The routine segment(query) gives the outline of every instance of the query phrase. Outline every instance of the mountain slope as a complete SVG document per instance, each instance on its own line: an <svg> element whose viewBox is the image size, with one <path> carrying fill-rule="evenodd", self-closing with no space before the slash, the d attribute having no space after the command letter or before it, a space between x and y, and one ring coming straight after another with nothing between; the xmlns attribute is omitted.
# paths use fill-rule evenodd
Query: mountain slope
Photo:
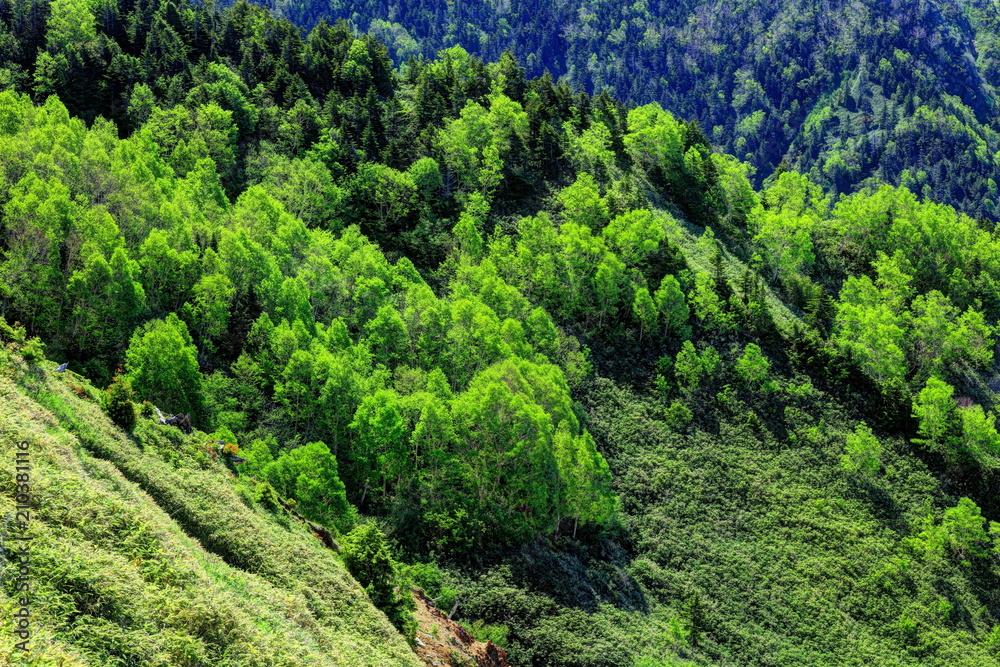
<svg viewBox="0 0 1000 667"><path fill-rule="evenodd" d="M584 0L556 3L527 0L504 2L346 2L323 0L302 3L277 0L263 4L307 30L320 20L344 19L384 40L399 64L415 54L430 57L443 48L458 45L489 62L510 48L532 77L548 72L594 94L604 90L633 105L656 101L682 117L698 120L715 146L755 165L759 182L783 161L831 189L848 193L873 180L905 185L975 216L997 220L1000 145L996 87L1000 85L997 8L986 0L890 3L879 0L786 0L766 3L743 0L618 3Z"/></svg>
<svg viewBox="0 0 1000 667"><path fill-rule="evenodd" d="M1000 240L980 222L901 187L838 197L792 169L754 189L747 164L714 150L702 129L652 104L630 109L606 95L591 97L545 77L529 80L509 55L487 64L456 48L395 73L382 43L344 27L320 25L307 36L257 6L112 0L96 11L87 0L53 0L43 33L33 33L30 6L3 4L5 90L0 98L0 315L21 320L56 356L111 391L192 415L195 425L241 447L236 487L198 442L142 418L132 439L111 437L92 403L76 419L55 376L21 374L28 398L56 416L99 464L117 471L223 563L306 603L287 612L310 627L300 642L290 629L292 663L316 662L310 642L332 644L349 663L359 656L332 626L348 606L337 566L314 568L316 541L284 514L265 481L310 521L341 531L342 557L379 608L404 630L410 621L394 589L396 564L478 639L497 642L517 667L660 667L666 664L813 664L991 665L1000 636L997 598L1000 440L996 427L997 324L1000 320ZM100 581L78 604L115 619L96 649L128 661L182 660L101 599L119 590ZM189 632L216 661L232 650L208 622ZM361 634L380 647L384 628L360 614ZM50 614L79 618L53 594ZM753 5L772 23L781 6Z"/></svg>
<svg viewBox="0 0 1000 667"><path fill-rule="evenodd" d="M185 436L177 429L141 420L132 439L110 423L93 400L94 388L78 376L52 374L55 365L42 359L28 361L9 329L1 334L6 348L0 351L0 457L6 463L0 509L8 520L7 547L14 545L10 520L15 508L13 469L16 451L27 451L31 463L32 507L28 531L31 541L30 599L32 664L97 665L326 665L415 666L420 664L403 639L372 604L338 559L296 521L261 509L236 494L229 472L195 436ZM0 594L0 609L7 620L19 607L13 586L17 563L11 558ZM22 664L26 657L6 640L0 654L10 664Z"/></svg>

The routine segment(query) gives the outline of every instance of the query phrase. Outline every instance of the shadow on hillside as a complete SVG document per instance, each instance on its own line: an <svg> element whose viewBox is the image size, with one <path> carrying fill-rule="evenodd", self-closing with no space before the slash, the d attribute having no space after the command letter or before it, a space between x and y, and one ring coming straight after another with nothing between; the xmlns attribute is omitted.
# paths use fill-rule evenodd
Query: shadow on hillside
<svg viewBox="0 0 1000 667"><path fill-rule="evenodd" d="M575 540L572 536L572 526L563 526L564 534L557 537L540 538L516 550L498 547L487 553L479 553L482 559L472 575L487 573L498 568L509 571L509 583L524 591L545 596L561 606L578 609L585 612L597 612L599 605L611 605L621 610L648 613L650 606L639 584L627 571L633 556L616 538L580 527Z"/></svg>
<svg viewBox="0 0 1000 667"><path fill-rule="evenodd" d="M882 522L901 537L907 537L911 531L911 526L901 507L885 487L874 484L864 478L851 479L850 488L858 499L866 501L872 509L874 517Z"/></svg>
<svg viewBox="0 0 1000 667"><path fill-rule="evenodd" d="M649 606L640 585L625 571L632 557L621 544L605 538L578 535L578 541L568 537L556 538L551 544L535 543L525 546L514 560L516 576L525 584L538 591L549 595L561 604L594 612L599 603L610 604L627 611L649 612Z"/></svg>

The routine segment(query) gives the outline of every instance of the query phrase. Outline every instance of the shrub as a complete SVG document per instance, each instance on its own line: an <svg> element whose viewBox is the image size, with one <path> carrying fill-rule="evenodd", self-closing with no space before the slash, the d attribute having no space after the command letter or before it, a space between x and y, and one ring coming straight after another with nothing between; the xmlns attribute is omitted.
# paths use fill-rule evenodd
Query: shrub
<svg viewBox="0 0 1000 667"><path fill-rule="evenodd" d="M412 641L415 636L416 624L411 613L407 613L407 609L413 607L413 599L407 594L401 595L397 589L397 564L392 557L384 534L375 523L366 523L358 526L341 540L341 553L346 567L368 594L373 603L384 612L391 622Z"/></svg>
<svg viewBox="0 0 1000 667"><path fill-rule="evenodd" d="M112 383L104 393L102 407L111 420L117 425L127 431L131 431L136 423L135 407L133 402L134 394L132 387L127 377L119 375L115 377Z"/></svg>
<svg viewBox="0 0 1000 667"><path fill-rule="evenodd" d="M667 410L664 421L672 427L679 429L686 427L691 421L693 417L692 411L682 402L674 401Z"/></svg>
<svg viewBox="0 0 1000 667"><path fill-rule="evenodd" d="M490 625L480 619L473 622L468 628L469 632L477 641L484 642L491 641L498 646L503 647L507 645L509 630L508 626L502 624Z"/></svg>

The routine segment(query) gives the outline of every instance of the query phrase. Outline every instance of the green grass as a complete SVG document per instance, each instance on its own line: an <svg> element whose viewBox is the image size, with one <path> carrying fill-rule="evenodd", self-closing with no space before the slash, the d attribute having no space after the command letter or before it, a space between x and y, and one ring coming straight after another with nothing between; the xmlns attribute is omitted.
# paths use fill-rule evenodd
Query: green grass
<svg viewBox="0 0 1000 667"><path fill-rule="evenodd" d="M24 363L14 346L0 352L0 467L0 517L14 511L13 459L17 442L29 442L36 504L31 520L33 573L31 657L13 651L9 622L14 606L13 579L5 576L0 591L0 616L4 625L0 662L21 665L216 665L369 665L373 667L420 664L403 639L350 576L339 559L296 522L288 522L244 501L235 489L235 477L198 442L204 435L185 436L178 430L141 419L131 437L110 423L96 402L78 394L70 385L82 386L93 397L98 393L81 378L40 371L54 363Z"/></svg>
<svg viewBox="0 0 1000 667"><path fill-rule="evenodd" d="M684 219L672 216L668 213L660 212L672 220L666 226L668 238L680 247L691 271L711 273L711 252L698 243L705 229ZM796 323L802 324L801 317L795 314L788 306L772 289L770 285L764 284L764 291L766 303L777 328L785 337L793 332ZM737 285L747 269L747 265L719 244L723 251L723 270L731 285Z"/></svg>

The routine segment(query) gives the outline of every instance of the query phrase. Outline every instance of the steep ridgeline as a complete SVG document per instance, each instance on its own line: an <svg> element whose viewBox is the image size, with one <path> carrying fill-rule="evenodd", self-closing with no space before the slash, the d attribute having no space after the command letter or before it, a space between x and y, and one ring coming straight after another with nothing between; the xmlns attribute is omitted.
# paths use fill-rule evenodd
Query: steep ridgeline
<svg viewBox="0 0 1000 667"><path fill-rule="evenodd" d="M0 659L5 665L210 665L420 666L405 640L379 612L334 553L278 508L267 511L240 492L218 449L201 433L189 436L142 416L130 438L104 415L97 399L101 392L75 373L57 374L36 343L0 321L0 455L4 469L0 511L4 517L4 545L7 551L0 597L3 625ZM28 636L13 637L10 623L26 608ZM15 465L26 475L15 486ZM23 640L30 654L14 646Z"/></svg>
<svg viewBox="0 0 1000 667"><path fill-rule="evenodd" d="M0 315L43 340L48 354L104 388L100 406L124 431L113 431L87 400L71 411L68 380L30 370L38 348L22 340L11 353L15 400L39 402L99 462L80 466L122 475L208 552L284 591L281 610L304 625L286 630L300 665L355 635L331 591L346 567L396 629L427 644L434 625L416 630L404 587L413 582L480 641L493 640L515 666L654 667L677 664L866 664L982 667L997 664L1000 639L996 342L1000 308L1000 241L978 221L909 187L886 185L849 195L832 191L827 173L785 170L755 189L752 165L713 150L703 125L679 119L655 103L628 108L605 93L593 97L547 77L529 78L510 54L488 64L457 47L396 72L384 43L320 22L308 35L258 6L58 0L49 5L3 4L0 109ZM47 627L67 645L136 665L182 662L176 649L145 637L134 619L83 581L73 605L52 593ZM215 661L233 637L255 650L270 646L251 621L219 638L201 616L176 631L192 639L190 663ZM368 608L354 620L376 636L342 649L346 662L401 646L380 615ZM851 119L868 97L851 92L816 127ZM154 408L190 416L196 435L153 424ZM76 644L71 629L85 611L88 636L111 637L101 646ZM258 605L256 583L227 587L237 604ZM301 537L314 550L274 561L274 550ZM285 653L261 649L260 664L275 664ZM340 545L336 558L308 530ZM61 504L70 513L88 504L76 496Z"/></svg>
<svg viewBox="0 0 1000 667"><path fill-rule="evenodd" d="M634 105L656 101L683 117L698 120L715 146L753 164L760 179L768 175L784 160L828 188L847 193L874 180L905 186L978 217L998 220L1000 165L995 85L1000 87L999 14L993 0L952 0L890 3L879 0L787 0L763 3L741 0L609 2L586 0L558 3L531 0L451 2L428 0L422 2L314 0L306 3L275 0L262 3L307 30L321 20L343 19L383 40L398 64L414 56L432 57L442 48L459 45L483 59L496 60L509 48L526 67L529 76L551 75L594 93L604 90Z"/></svg>

